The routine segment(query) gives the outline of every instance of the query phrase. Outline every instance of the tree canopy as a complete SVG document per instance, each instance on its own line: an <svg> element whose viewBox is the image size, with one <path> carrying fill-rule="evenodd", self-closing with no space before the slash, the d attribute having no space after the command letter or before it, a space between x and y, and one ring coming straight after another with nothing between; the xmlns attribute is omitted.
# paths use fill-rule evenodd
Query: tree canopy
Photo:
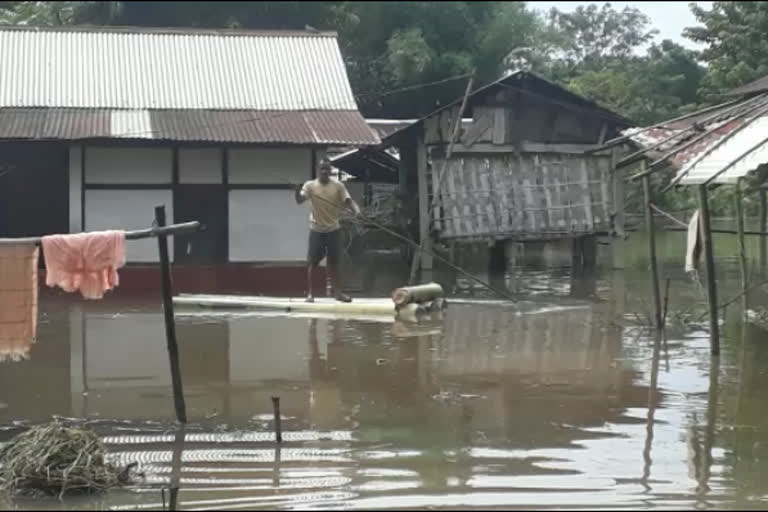
<svg viewBox="0 0 768 512"><path fill-rule="evenodd" d="M709 10L690 4L698 24L683 31L684 36L705 46L697 53L669 40L655 41L657 31L638 7L616 8L611 5L581 5L568 12L556 9L541 13L525 2L491 1L311 1L205 2L33 1L0 1L0 24L67 25L75 24L267 29L313 29L337 31L351 82L365 117L417 118L460 96L466 86L467 74L475 69L477 85L486 83L513 69L529 69L642 125L652 124L719 100L724 92L768 73L768 43L763 36L768 30L768 2L715 2ZM669 201L688 201L683 197Z"/></svg>

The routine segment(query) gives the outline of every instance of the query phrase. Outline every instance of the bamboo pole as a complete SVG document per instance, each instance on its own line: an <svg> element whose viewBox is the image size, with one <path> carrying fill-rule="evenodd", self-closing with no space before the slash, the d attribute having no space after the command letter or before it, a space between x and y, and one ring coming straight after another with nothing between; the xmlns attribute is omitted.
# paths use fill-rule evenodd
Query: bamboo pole
<svg viewBox="0 0 768 512"><path fill-rule="evenodd" d="M650 185L650 178L646 175L643 179L643 186L645 206L647 234L653 295L655 328L660 331L663 327L662 320L661 301L659 285L658 269L656 253L655 232L653 221L653 213L651 208ZM646 166L643 160L642 167Z"/></svg>
<svg viewBox="0 0 768 512"><path fill-rule="evenodd" d="M766 265L768 261L768 241L765 234L768 229L768 204L767 196L768 192L763 188L759 193L759 229L761 233L761 237L759 247L760 248L759 257L760 266L763 273L766 271Z"/></svg>
<svg viewBox="0 0 768 512"><path fill-rule="evenodd" d="M157 236L160 260L163 305L166 333L166 338L169 355L175 408L177 419L180 423L185 424L187 420L180 368L178 348L176 339L175 322L172 297L172 283L167 238L167 234L160 234ZM159 228L166 227L166 217L165 206L156 206L155 212L156 223Z"/></svg>
<svg viewBox="0 0 768 512"><path fill-rule="evenodd" d="M746 254L744 228L744 217L742 201L743 201L742 186L742 179L739 179L735 187L734 199L735 201L735 210L737 225L739 248L739 254L741 277L742 290L743 294L742 299L742 315L746 318L747 312L749 305L748 294L746 291L748 287L748 270Z"/></svg>
<svg viewBox="0 0 768 512"><path fill-rule="evenodd" d="M707 282L708 302L708 307L710 330L710 343L711 353L714 357L720 354L717 295L711 227L710 222L710 216L706 186L699 184L698 189L700 212L700 232L703 244Z"/></svg>
<svg viewBox="0 0 768 512"><path fill-rule="evenodd" d="M194 232L202 229L202 225L197 221L176 224L160 227L161 226L139 230L125 232L125 236L126 240L137 240L160 236L174 235ZM41 237L25 237L21 238L0 238L0 245L5 244L34 244L39 245L41 242Z"/></svg>
<svg viewBox="0 0 768 512"><path fill-rule="evenodd" d="M448 162L452 156L455 143L460 131L464 112L474 83L475 71L473 70L467 84L463 98L456 117L446 153L437 177L431 204L429 202L429 195L426 172L426 154L420 155L423 160L419 160L417 168L419 189L420 221L420 230L419 251L415 252L413 257L410 274L409 283L413 284L418 270L422 263L422 258L429 253L422 254L422 249L427 245L427 239L431 236L430 231L432 220L432 213L437 206L441 186ZM426 153L426 140L422 139L422 144L417 144L417 151Z"/></svg>
<svg viewBox="0 0 768 512"><path fill-rule="evenodd" d="M174 511L178 510L178 498L179 494L183 460L183 447L185 439L185 425L182 424L175 435L173 447L170 482L170 499L169 510Z"/></svg>

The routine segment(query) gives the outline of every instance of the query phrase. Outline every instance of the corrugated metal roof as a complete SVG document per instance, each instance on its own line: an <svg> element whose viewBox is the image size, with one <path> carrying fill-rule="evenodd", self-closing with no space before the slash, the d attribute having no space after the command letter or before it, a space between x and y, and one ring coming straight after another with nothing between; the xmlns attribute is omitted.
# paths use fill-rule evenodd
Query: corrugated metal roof
<svg viewBox="0 0 768 512"><path fill-rule="evenodd" d="M275 143L341 145L365 145L378 144L378 140L358 111L317 111L313 112L273 111L170 110L136 110L33 108L0 108L0 139L57 139L64 140L112 138L231 143Z"/></svg>
<svg viewBox="0 0 768 512"><path fill-rule="evenodd" d="M728 95L738 96L741 95L750 94L768 91L768 76L765 76L748 83L729 91Z"/></svg>
<svg viewBox="0 0 768 512"><path fill-rule="evenodd" d="M2 27L0 31L0 47L4 51L0 63L0 107L54 107L132 109L188 109L288 111L311 110L358 110L335 34L316 32L268 32L233 30L158 29L101 27L95 28L58 28Z"/></svg>
<svg viewBox="0 0 768 512"><path fill-rule="evenodd" d="M731 147L731 143L741 144L744 134L754 134L754 126L750 125L742 130L742 127L752 119L768 108L768 94L742 101L735 105L731 105L680 121L663 123L653 129L633 128L623 131L623 135L627 136L644 150L648 156L654 159L674 153L667 161L676 173L675 181L682 176L681 172L692 166L698 167L698 157L727 137L732 137L719 148L702 160L701 164L707 166L710 158L718 154L726 146ZM694 184L689 181L682 184Z"/></svg>
<svg viewBox="0 0 768 512"><path fill-rule="evenodd" d="M676 174L676 180L682 185L697 185L709 182L717 184L733 184L750 172L756 170L760 164L768 162L768 116L763 116L750 123L703 158L693 160Z"/></svg>

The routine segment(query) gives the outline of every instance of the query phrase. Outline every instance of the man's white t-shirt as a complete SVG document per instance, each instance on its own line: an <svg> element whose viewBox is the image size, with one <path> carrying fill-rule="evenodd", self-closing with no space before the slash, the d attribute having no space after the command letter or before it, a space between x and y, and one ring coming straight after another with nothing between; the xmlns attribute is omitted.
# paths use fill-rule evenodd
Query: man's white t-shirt
<svg viewBox="0 0 768 512"><path fill-rule="evenodd" d="M301 190L302 197L308 198L311 204L310 217L310 230L318 232L330 232L340 229L339 220L347 199L352 199L344 183L335 178L331 177L328 183L324 184L318 179L306 181Z"/></svg>

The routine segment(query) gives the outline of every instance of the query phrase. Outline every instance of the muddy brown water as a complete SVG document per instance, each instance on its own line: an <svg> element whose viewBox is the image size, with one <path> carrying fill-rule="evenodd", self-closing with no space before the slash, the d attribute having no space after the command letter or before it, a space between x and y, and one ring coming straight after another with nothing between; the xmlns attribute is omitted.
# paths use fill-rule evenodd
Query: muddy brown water
<svg viewBox="0 0 768 512"><path fill-rule="evenodd" d="M595 280L574 280L567 269L520 270L508 274L506 283L529 299L516 305L452 303L442 317L416 324L264 314L179 314L177 327L189 423L182 442L177 442L162 314L157 298L86 303L53 293L42 294L39 338L27 360L0 363L0 442L55 415L87 422L102 435L111 457L120 463L139 462L147 479L140 485L93 498L1 501L3 509L163 509L162 488L168 486L174 468L180 469L180 507L187 510L290 509L503 508L579 509L620 508L767 508L768 497L768 337L762 322L741 322L741 313L730 307L725 314L722 356L710 358L706 319L696 319L705 310L700 288L683 275L679 237L660 240L663 277L671 277L670 330L660 343L636 322L650 311L644 240L638 235L627 244L624 270L602 265ZM723 301L738 291L738 268L726 240L719 251L720 291ZM271 396L280 396L284 443L277 449L272 432ZM453 296L465 300L492 298L460 280L446 283ZM689 309L689 323L681 324L679 312ZM766 301L757 294L751 298L758 307Z"/></svg>

